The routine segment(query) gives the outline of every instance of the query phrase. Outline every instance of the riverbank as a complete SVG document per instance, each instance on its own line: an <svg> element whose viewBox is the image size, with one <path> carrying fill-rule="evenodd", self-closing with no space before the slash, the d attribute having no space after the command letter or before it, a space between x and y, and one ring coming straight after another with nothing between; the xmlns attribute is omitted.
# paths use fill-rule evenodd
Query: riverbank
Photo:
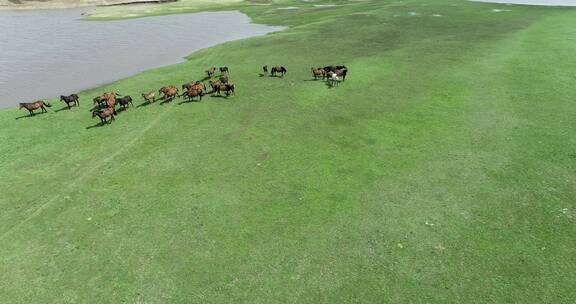
<svg viewBox="0 0 576 304"><path fill-rule="evenodd" d="M158 5L167 5L173 8L180 8L187 7L190 12L202 10L213 7L221 7L225 5L235 4L243 1L241 0L56 0L40 1L18 0L0 0L0 10L28 10L51 9L61 9L87 7L91 7L112 8L120 6L125 7L130 6L137 7L141 10L145 10Z"/></svg>
<svg viewBox="0 0 576 304"><path fill-rule="evenodd" d="M265 5L245 5L239 9L258 23L290 26L286 31L224 44L194 53L184 63L152 70L80 94L81 106L68 111L56 100L49 113L30 118L16 109L0 110L0 293L12 303L88 302L111 303L340 303L344 302L435 303L567 303L574 297L576 210L576 157L574 89L576 11L553 8L508 6L447 0L369 1L283 1ZM231 98L205 96L202 102L142 105L139 93L204 77L207 66L229 66L237 94ZM89 111L93 97L111 89L133 97L137 106L121 113L111 125L99 127ZM334 89L312 79L309 67L343 63L350 69L345 83ZM284 79L259 76L262 65L284 65L289 71Z"/></svg>

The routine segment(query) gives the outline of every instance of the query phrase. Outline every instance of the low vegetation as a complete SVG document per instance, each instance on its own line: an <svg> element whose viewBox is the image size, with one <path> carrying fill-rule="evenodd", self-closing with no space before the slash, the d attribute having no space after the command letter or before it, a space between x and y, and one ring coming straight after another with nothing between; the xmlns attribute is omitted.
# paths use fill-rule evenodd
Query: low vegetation
<svg viewBox="0 0 576 304"><path fill-rule="evenodd" d="M97 89L79 93L80 105L69 110L65 103L53 98L48 113L27 117L28 112L17 108L0 111L0 296L5 303L564 303L576 298L573 286L576 279L576 142L575 41L576 10L474 3L452 0L364 1L285 1L241 3L236 7L260 23L290 26L283 32L224 44L192 54L185 63L151 70ZM179 85L203 78L208 67L227 65L237 88L233 98L204 96L201 102L146 103L137 97L169 84ZM134 106L120 113L112 124L101 127L99 119L91 117L92 98L110 90L134 97ZM347 80L332 88L311 73L311 68L332 64L348 66ZM287 67L286 77L259 77L263 65ZM170 13L159 8L149 14Z"/></svg>

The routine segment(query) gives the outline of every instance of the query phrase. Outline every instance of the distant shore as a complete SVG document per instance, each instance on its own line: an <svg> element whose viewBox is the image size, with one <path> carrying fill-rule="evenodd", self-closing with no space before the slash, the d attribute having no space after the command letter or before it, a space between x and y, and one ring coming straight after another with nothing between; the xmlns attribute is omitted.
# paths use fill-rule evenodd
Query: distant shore
<svg viewBox="0 0 576 304"><path fill-rule="evenodd" d="M177 0L69 0L39 1L16 1L14 2L6 0L0 0L0 10L16 10L20 9L24 10L45 9L52 9L75 8L82 7L105 6L125 5L136 4L166 3L179 1Z"/></svg>

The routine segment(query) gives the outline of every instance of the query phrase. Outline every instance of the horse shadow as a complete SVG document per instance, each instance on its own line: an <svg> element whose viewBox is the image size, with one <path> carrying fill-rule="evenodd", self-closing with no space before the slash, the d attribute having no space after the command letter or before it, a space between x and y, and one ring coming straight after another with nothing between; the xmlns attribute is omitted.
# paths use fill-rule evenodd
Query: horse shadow
<svg viewBox="0 0 576 304"><path fill-rule="evenodd" d="M175 100L177 98L173 97L175 98L165 99L167 98L162 99L162 100L159 104L159 105L163 105L168 104Z"/></svg>
<svg viewBox="0 0 576 304"><path fill-rule="evenodd" d="M213 77L207 76L204 77L200 80L203 82L211 79Z"/></svg>
<svg viewBox="0 0 576 304"><path fill-rule="evenodd" d="M95 128L103 127L107 125L109 125L112 123L107 123L109 122L103 124L102 122L99 122L95 124L90 126L88 126L84 129L89 130Z"/></svg>
<svg viewBox="0 0 576 304"><path fill-rule="evenodd" d="M147 101L145 102L140 104L135 107L138 108L139 108L148 106L154 103L151 101Z"/></svg>
<svg viewBox="0 0 576 304"><path fill-rule="evenodd" d="M58 113L56 112L60 112L66 110L72 110L73 107L69 108L67 107L69 106L65 106L59 109L54 111L54 112Z"/></svg>
<svg viewBox="0 0 576 304"><path fill-rule="evenodd" d="M48 112L41 112L39 113L29 114L21 116L15 118L15 120L18 120L24 118L30 118L35 116L38 115L46 114Z"/></svg>

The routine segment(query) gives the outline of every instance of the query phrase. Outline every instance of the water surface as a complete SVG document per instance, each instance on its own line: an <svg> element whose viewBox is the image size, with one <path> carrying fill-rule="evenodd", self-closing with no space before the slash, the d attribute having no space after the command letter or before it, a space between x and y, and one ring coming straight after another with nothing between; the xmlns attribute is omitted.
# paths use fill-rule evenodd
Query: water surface
<svg viewBox="0 0 576 304"><path fill-rule="evenodd" d="M87 88L94 87L135 74L146 69L182 62L184 57L197 50L215 45L227 41L265 34L283 28L252 24L247 16L238 12L214 12L161 16L115 21L90 21L80 20L81 14L87 8L77 9L22 11L0 11L0 107L13 106L20 102L71 94Z"/></svg>

